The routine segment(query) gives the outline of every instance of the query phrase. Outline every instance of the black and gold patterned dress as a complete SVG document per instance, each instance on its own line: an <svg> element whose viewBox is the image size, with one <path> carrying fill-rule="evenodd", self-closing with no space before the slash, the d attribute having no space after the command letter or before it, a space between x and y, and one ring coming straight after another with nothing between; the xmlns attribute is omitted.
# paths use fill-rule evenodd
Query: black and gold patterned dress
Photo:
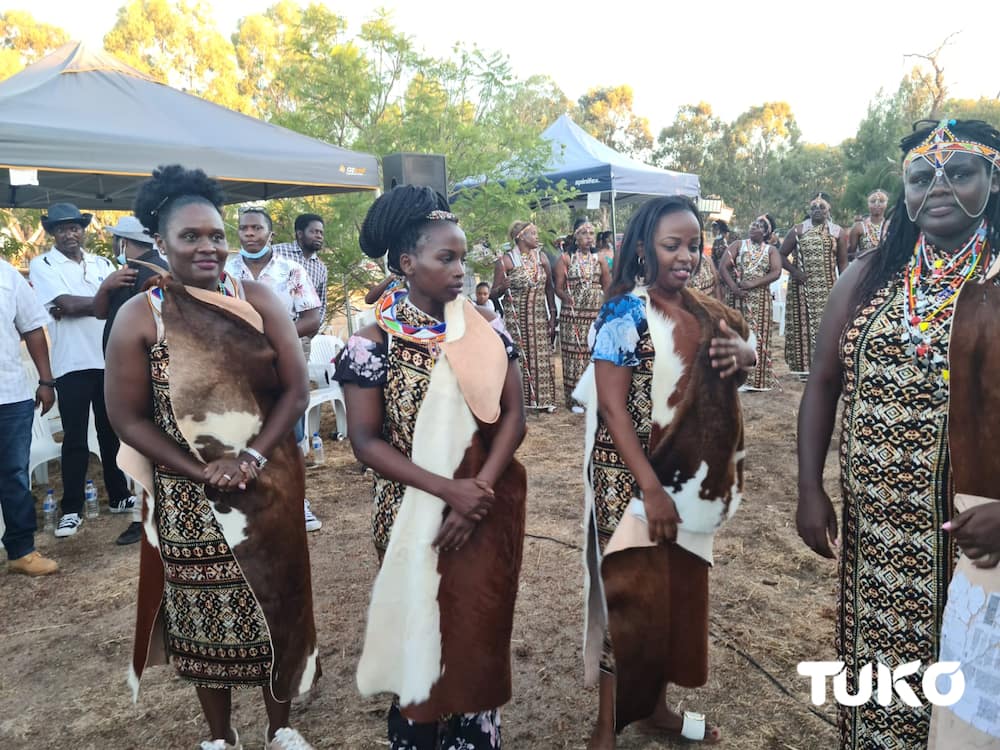
<svg viewBox="0 0 1000 750"><path fill-rule="evenodd" d="M837 633L838 658L847 663L851 695L856 693L854 675L863 665L877 661L893 668L915 660L927 665L937 660L939 632L955 551L940 527L951 515L947 430L948 388L917 366L903 339L909 335L903 321L904 293L902 272L861 308L842 334L843 410L840 461L844 504L840 580L840 614ZM840 708L841 747L847 750L913 750L926 746L931 706L911 708L897 700L885 708L873 700L857 708ZM934 339L949 341L951 317L935 323ZM908 681L920 697L919 675Z"/></svg>
<svg viewBox="0 0 1000 750"><path fill-rule="evenodd" d="M603 290L601 286L601 268L598 254L574 252L568 259L567 288L573 301L572 305L563 304L560 311L559 334L563 375L564 398L567 408L574 405L572 393L590 361L588 338L591 325L595 320L603 302Z"/></svg>
<svg viewBox="0 0 1000 750"><path fill-rule="evenodd" d="M797 266L806 274L805 283L798 283L793 278L789 280L786 305L785 359L791 373L807 373L811 365L820 321L837 276L837 240L840 228L827 222L816 227L808 219L803 225L803 233L798 238L795 253Z"/></svg>
<svg viewBox="0 0 1000 750"><path fill-rule="evenodd" d="M163 611L166 628L166 645L179 675L199 687L222 688L240 688L269 685L272 661L272 646L269 631L262 611L225 540L205 493L205 486L162 466L154 466L155 516L160 552L164 565ZM187 452L189 447L178 428L171 404L169 388L169 352L167 342L162 339L150 349L150 361L154 423Z"/></svg>
<svg viewBox="0 0 1000 750"><path fill-rule="evenodd" d="M548 319L548 306L546 292L548 278L540 262L539 250L533 250L527 258L520 252L510 254L512 267L508 274L512 304L506 312L505 322L508 330L522 354L523 360L522 386L526 406L543 409L556 406L554 371Z"/></svg>

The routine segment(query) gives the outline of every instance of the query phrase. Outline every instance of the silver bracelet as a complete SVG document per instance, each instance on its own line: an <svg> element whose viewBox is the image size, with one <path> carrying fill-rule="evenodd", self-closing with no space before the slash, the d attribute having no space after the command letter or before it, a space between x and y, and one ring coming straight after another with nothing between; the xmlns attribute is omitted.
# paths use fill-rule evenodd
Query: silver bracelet
<svg viewBox="0 0 1000 750"><path fill-rule="evenodd" d="M251 456L257 465L258 469L263 469L269 460L255 449L248 446L242 450L243 452Z"/></svg>

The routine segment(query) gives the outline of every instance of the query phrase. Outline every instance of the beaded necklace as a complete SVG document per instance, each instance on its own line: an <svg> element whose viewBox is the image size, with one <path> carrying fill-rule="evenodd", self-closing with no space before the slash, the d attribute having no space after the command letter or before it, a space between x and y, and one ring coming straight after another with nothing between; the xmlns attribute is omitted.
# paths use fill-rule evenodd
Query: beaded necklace
<svg viewBox="0 0 1000 750"><path fill-rule="evenodd" d="M884 224L884 219L876 225L871 221L870 216L863 221L863 228L867 242L867 248L873 248L878 246L881 238L882 228Z"/></svg>
<svg viewBox="0 0 1000 750"><path fill-rule="evenodd" d="M903 343L907 354L913 357L914 363L930 377L937 379L940 392L949 379L946 356L947 344L944 327L954 313L954 303L964 285L988 257L987 248L987 226L984 220L962 248L952 255L939 254L937 250L927 243L922 232L917 242L905 273L904 327Z"/></svg>
<svg viewBox="0 0 1000 750"><path fill-rule="evenodd" d="M408 301L408 290L404 288L394 290L383 295L376 305L375 314L377 324L388 333L408 341L423 344L435 350L440 342L444 341L446 325L444 321L431 325L417 326L398 320L398 307Z"/></svg>

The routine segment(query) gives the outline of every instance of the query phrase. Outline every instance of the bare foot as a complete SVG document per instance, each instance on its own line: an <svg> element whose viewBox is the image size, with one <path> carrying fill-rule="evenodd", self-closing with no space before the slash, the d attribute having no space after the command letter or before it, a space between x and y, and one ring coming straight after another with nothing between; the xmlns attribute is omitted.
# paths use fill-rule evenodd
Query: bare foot
<svg viewBox="0 0 1000 750"><path fill-rule="evenodd" d="M616 737L613 730L609 731L598 726L593 731L588 741L587 750L615 750L616 744Z"/></svg>
<svg viewBox="0 0 1000 750"><path fill-rule="evenodd" d="M652 715L635 724L641 733L657 735L666 735L674 739L681 739L681 741L698 742L697 740L687 740L679 737L683 726L683 717L672 710L664 703L659 705ZM710 724L706 724L704 739L700 741L706 744L715 744L721 741L722 737L719 728Z"/></svg>

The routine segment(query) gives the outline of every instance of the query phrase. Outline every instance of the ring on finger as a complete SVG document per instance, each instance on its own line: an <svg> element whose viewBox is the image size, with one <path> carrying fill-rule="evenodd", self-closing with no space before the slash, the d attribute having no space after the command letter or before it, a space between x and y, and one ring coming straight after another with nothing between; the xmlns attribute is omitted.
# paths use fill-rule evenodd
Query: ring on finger
<svg viewBox="0 0 1000 750"><path fill-rule="evenodd" d="M737 367L738 363L737 355L733 354L735 355L732 355L733 365Z"/></svg>
<svg viewBox="0 0 1000 750"><path fill-rule="evenodd" d="M232 481L232 477L228 474L223 474L222 477L228 481Z"/></svg>

